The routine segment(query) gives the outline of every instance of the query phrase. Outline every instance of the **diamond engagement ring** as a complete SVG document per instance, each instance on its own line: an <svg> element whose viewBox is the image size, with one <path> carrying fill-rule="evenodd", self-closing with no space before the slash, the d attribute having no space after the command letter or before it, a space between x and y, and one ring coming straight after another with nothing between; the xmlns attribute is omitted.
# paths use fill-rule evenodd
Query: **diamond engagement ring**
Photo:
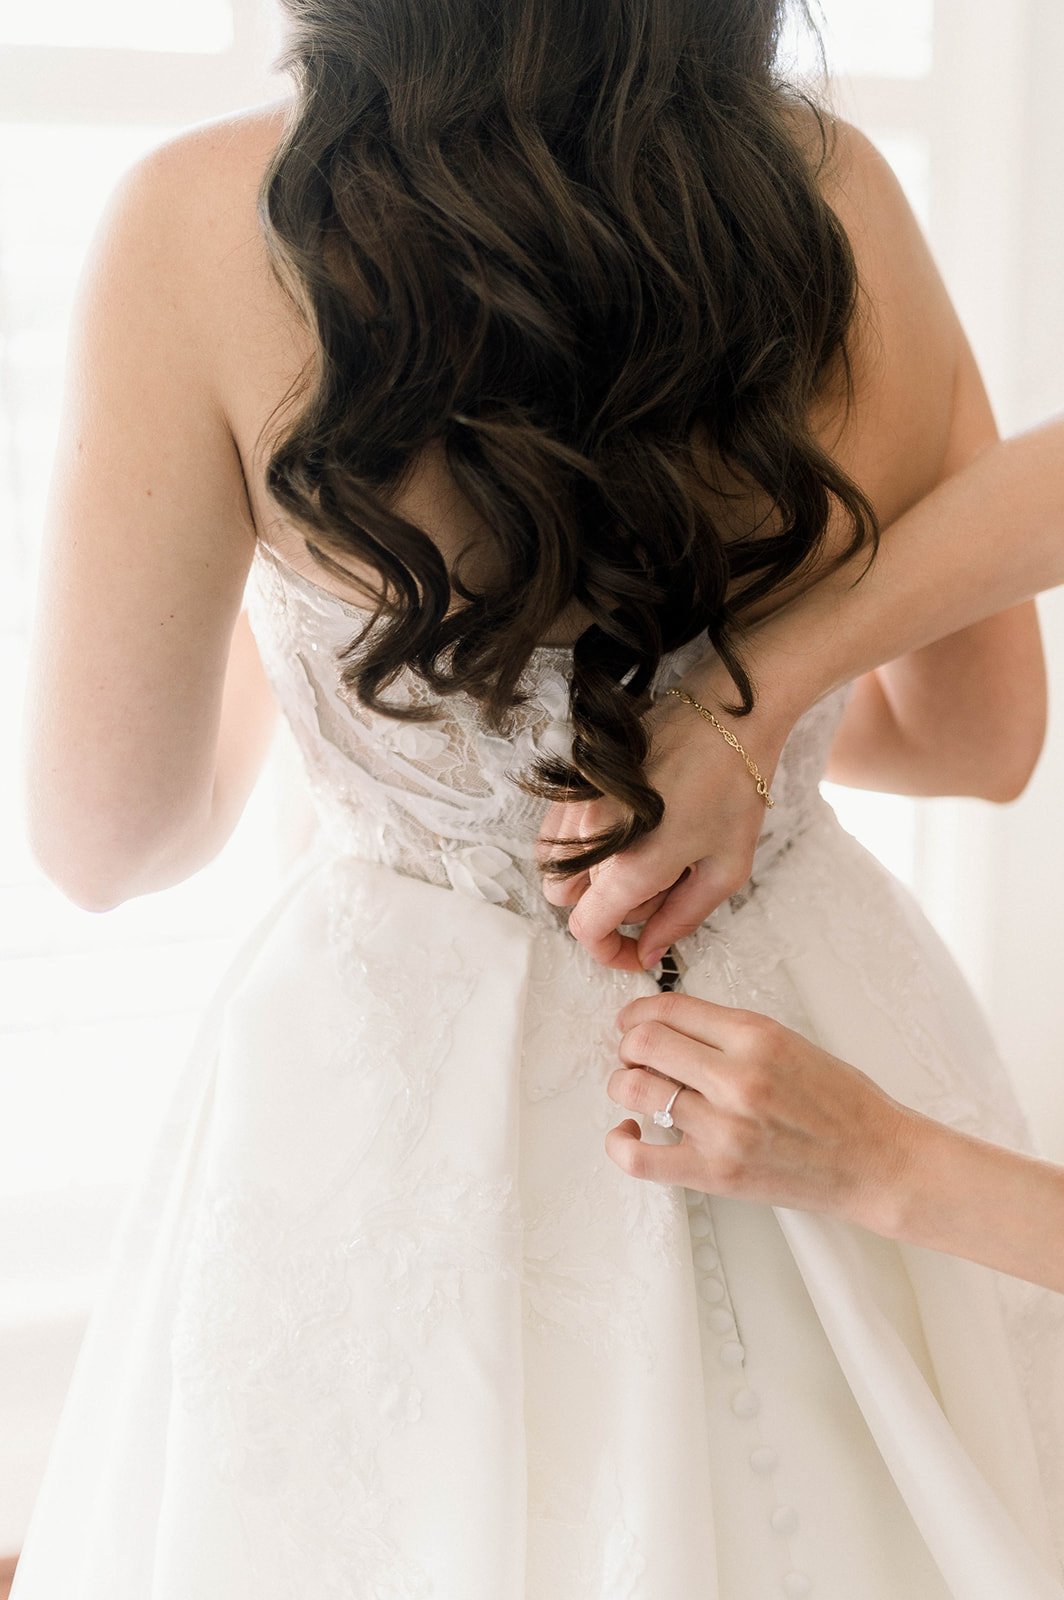
<svg viewBox="0 0 1064 1600"><path fill-rule="evenodd" d="M684 1085L677 1085L664 1108L653 1112L653 1121L655 1125L667 1128L674 1126L674 1120L671 1112L677 1097Z"/></svg>

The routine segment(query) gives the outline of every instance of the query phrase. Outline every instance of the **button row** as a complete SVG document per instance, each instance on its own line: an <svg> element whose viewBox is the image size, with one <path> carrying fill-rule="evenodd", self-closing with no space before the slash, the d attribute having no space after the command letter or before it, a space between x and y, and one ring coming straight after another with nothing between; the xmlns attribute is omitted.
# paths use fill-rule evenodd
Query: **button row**
<svg viewBox="0 0 1064 1600"><path fill-rule="evenodd" d="M716 1349L721 1366L737 1373L744 1368L746 1351L739 1339L734 1315L728 1304L727 1288L719 1272L720 1257L717 1249L708 1197L698 1191L688 1190L687 1197L690 1231L693 1241L693 1259L698 1271L698 1293L703 1303L706 1325L723 1340ZM750 1386L743 1384L732 1391L730 1403L733 1414L741 1420L753 1422L761 1412L760 1398ZM779 1538L788 1539L797 1532L799 1524L798 1512L791 1506L777 1503L768 1515L771 1529ZM805 1600L812 1592L812 1580L803 1572L792 1568L781 1579L781 1591L786 1600ZM767 1479L778 1467L778 1454L762 1443L753 1449L748 1459L752 1472Z"/></svg>

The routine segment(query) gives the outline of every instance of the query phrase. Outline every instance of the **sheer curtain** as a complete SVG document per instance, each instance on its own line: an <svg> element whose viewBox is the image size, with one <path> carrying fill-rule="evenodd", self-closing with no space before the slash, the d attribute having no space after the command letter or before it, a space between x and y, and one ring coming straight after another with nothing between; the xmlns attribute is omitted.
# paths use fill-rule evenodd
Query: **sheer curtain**
<svg viewBox="0 0 1064 1600"><path fill-rule="evenodd" d="M25 846L14 766L0 794L0 924L3 941L0 1080L0 1553L16 1551L116 1215L150 1139L196 1017L240 936L267 903L295 848L305 818L290 744L281 729L264 777L223 855L191 882L95 917L72 906L37 872ZM0 642L5 669L3 745L18 749L23 667L42 511L56 426L66 313L88 236L116 177L143 151L184 125L287 92L266 70L278 33L268 0L95 0L45 0L0 18ZM1051 374L1030 372L1037 331L1013 317L1028 282L1023 258L1001 233L1029 222L1021 207L1038 204L1037 180L1028 171L1020 197L1012 163L1026 160L1033 135L1023 113L1039 28L1060 29L1051 5L965 0L828 0L828 55L844 74L840 107L865 125L892 161L930 233L990 376L1004 424L1011 426L1056 403ZM843 820L922 894L995 1006L999 1026L1013 1026L999 990L1033 894L1014 895L1004 933L995 899L1002 886L986 864L1009 850L1014 877L1025 876L1021 853L978 808L944 809L833 790ZM1028 814L1042 826L1063 758L1055 742ZM974 145L967 87L973 79L991 88ZM1054 1105L1046 1081L1031 1073L1025 1089L1049 1116ZM1047 1038L1055 1025L1043 994L1034 1011ZM1050 240L1038 238L1044 269L1053 265ZM981 215L974 219L964 197L975 193ZM956 839L967 840L968 860L957 859ZM1012 982L1032 987L1026 965ZM965 915L952 911L963 890Z"/></svg>

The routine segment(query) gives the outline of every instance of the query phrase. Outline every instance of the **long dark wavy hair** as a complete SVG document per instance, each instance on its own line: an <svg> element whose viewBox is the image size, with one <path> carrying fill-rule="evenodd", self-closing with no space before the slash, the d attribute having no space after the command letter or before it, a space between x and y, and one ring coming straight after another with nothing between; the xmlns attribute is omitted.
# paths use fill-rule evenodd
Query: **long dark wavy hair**
<svg viewBox="0 0 1064 1600"><path fill-rule="evenodd" d="M663 654L703 634L732 674L742 715L755 701L741 653L744 610L824 562L829 518L840 511L851 536L842 557L878 537L872 506L811 433L810 408L835 373L850 378L846 344L859 293L854 258L842 225L821 194L808 140L797 134L798 96L774 67L785 0L282 0L289 26L278 66L293 75L297 92L258 196L273 273L313 333L316 354L296 383L299 415L266 461L266 486L323 567L350 579L349 558L377 572L372 626L340 654L345 685L376 712L421 719L439 707L392 707L382 695L408 667L441 696L461 689L477 699L490 726L504 729L532 651L573 601L591 618L571 651L572 764L543 757L523 780L534 793L561 800L614 796L624 819L550 868L578 872L633 842L661 821L663 801L647 780L649 688ZM422 527L390 508L420 451L441 447L451 475L491 534L490 576L470 584ZM822 160L829 154L829 120L812 107ZM691 446L696 427L714 463L707 477ZM761 509L736 533L738 498Z"/></svg>

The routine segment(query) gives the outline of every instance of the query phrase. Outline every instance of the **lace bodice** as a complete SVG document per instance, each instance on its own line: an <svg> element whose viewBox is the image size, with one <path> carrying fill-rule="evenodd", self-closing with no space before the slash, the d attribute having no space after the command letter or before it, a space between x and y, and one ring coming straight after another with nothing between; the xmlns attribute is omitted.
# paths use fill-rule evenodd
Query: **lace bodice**
<svg viewBox="0 0 1064 1600"><path fill-rule="evenodd" d="M302 753L325 842L337 850L557 925L569 912L550 906L543 897L534 849L545 803L524 793L512 779L528 769L537 750L569 751L567 645L538 647L522 682L530 698L513 712L508 737L488 730L475 700L461 693L448 697L438 721L408 724L367 710L341 682L337 653L365 628L368 613L302 576L259 540L248 581L247 611L266 671ZM846 695L843 690L815 706L797 725L786 746L773 782L774 808L767 812L750 883L754 883L799 833L817 801L819 781ZM678 680L706 648L698 638L664 659L653 689L656 695ZM396 704L431 700L431 692L410 672L388 692Z"/></svg>

